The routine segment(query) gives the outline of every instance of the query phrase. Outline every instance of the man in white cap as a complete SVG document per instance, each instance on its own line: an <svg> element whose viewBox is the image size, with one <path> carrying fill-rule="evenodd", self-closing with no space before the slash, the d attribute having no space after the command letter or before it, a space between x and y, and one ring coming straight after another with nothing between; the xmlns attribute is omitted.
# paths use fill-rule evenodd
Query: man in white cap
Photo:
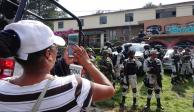
<svg viewBox="0 0 194 112"><path fill-rule="evenodd" d="M148 95L147 96L147 103L145 107L144 108L144 109L149 110L150 108L150 103L152 95L153 90L155 91L155 95L157 100L157 109L163 109L162 105L161 107L160 97L160 93L162 86L162 79L163 69L161 60L157 58L157 51L155 50L151 50L150 53L150 57L145 60L144 63L144 70L146 73L147 83L144 85L146 86L148 90L147 91Z"/></svg>

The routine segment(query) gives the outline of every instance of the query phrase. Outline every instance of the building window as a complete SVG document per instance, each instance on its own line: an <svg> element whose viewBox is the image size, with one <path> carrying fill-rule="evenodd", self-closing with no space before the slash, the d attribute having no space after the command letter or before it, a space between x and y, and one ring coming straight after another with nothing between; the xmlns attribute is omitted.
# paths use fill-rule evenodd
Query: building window
<svg viewBox="0 0 194 112"><path fill-rule="evenodd" d="M64 23L61 21L62 22L58 22L58 29L64 28Z"/></svg>
<svg viewBox="0 0 194 112"><path fill-rule="evenodd" d="M194 6L192 6L192 12L194 16Z"/></svg>
<svg viewBox="0 0 194 112"><path fill-rule="evenodd" d="M117 38L117 34L116 30L112 29L108 30L109 35L108 33L109 37L108 35L109 39L107 40L111 41L112 40L116 40Z"/></svg>
<svg viewBox="0 0 194 112"><path fill-rule="evenodd" d="M100 24L107 24L107 16L100 16Z"/></svg>
<svg viewBox="0 0 194 112"><path fill-rule="evenodd" d="M133 13L129 13L125 14L125 22L132 22L133 20Z"/></svg>
<svg viewBox="0 0 194 112"><path fill-rule="evenodd" d="M156 10L156 19L162 18L175 17L176 17L176 8L170 8L166 9L162 9Z"/></svg>

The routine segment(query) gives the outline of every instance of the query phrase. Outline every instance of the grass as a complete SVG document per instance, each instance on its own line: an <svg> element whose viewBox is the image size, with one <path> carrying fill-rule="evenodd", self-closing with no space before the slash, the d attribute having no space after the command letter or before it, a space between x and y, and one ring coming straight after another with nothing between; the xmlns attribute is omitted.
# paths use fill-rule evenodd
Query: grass
<svg viewBox="0 0 194 112"><path fill-rule="evenodd" d="M161 102L165 110L163 111L166 112L194 112L194 108L192 106L192 96L194 92L194 82L191 80L183 84L172 86L170 82L171 79L170 78L167 74L163 76L163 91L161 94ZM97 103L97 107L101 108L99 109L107 110L115 112L119 112L119 104L121 101L121 91L120 86L121 85L117 84L116 89L116 93L114 97L112 99ZM144 78L140 77L138 79L138 108L135 110L129 111L131 112L141 112L141 111L146 103L147 95L146 89L142 81L142 79ZM127 95L126 103L127 109L128 110L130 110L130 108L132 104L132 91L130 90ZM157 112L156 109L156 102L155 95L153 95L151 103L151 111L149 112Z"/></svg>

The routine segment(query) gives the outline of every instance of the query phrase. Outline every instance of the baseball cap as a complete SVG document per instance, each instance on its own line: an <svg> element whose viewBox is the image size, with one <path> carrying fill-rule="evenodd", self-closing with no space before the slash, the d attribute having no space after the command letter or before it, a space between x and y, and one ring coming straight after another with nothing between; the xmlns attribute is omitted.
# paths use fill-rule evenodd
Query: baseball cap
<svg viewBox="0 0 194 112"><path fill-rule="evenodd" d="M53 31L46 25L43 23L39 21L35 20L22 20L15 23L12 23L6 26L5 26L4 30L11 30L15 31L18 35L20 39L20 43L21 43L20 47L17 53L19 59L26 60L27 60L28 56L28 54L40 51L47 48L52 45L55 44L60 46L64 46L65 44L65 43L64 39L58 36L54 35Z"/></svg>

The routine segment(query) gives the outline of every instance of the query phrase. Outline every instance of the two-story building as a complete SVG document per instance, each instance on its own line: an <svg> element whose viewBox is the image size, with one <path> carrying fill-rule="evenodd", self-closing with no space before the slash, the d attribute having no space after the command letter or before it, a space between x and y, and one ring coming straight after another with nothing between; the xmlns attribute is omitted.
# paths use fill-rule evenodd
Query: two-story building
<svg viewBox="0 0 194 112"><path fill-rule="evenodd" d="M165 5L161 5L157 7L153 8L142 8L126 10L119 11L106 13L95 14L84 16L79 17L82 23L84 33L86 34L85 40L87 45L95 47L102 47L105 41L113 41L118 40L116 41L126 42L130 40L131 38L136 37L141 29L145 31L155 30L159 32L159 34L152 36L149 42L162 44L167 47L170 47L178 43L190 41L191 44L194 40L190 38L194 35L194 16L193 18L194 12L194 1L189 2L185 2L173 4ZM70 20L64 21L54 21L54 31L59 32L67 31L71 29L78 30L78 26L76 21ZM161 38L166 41L160 41ZM183 35L184 39L180 39ZM172 40L177 40L173 42Z"/></svg>

